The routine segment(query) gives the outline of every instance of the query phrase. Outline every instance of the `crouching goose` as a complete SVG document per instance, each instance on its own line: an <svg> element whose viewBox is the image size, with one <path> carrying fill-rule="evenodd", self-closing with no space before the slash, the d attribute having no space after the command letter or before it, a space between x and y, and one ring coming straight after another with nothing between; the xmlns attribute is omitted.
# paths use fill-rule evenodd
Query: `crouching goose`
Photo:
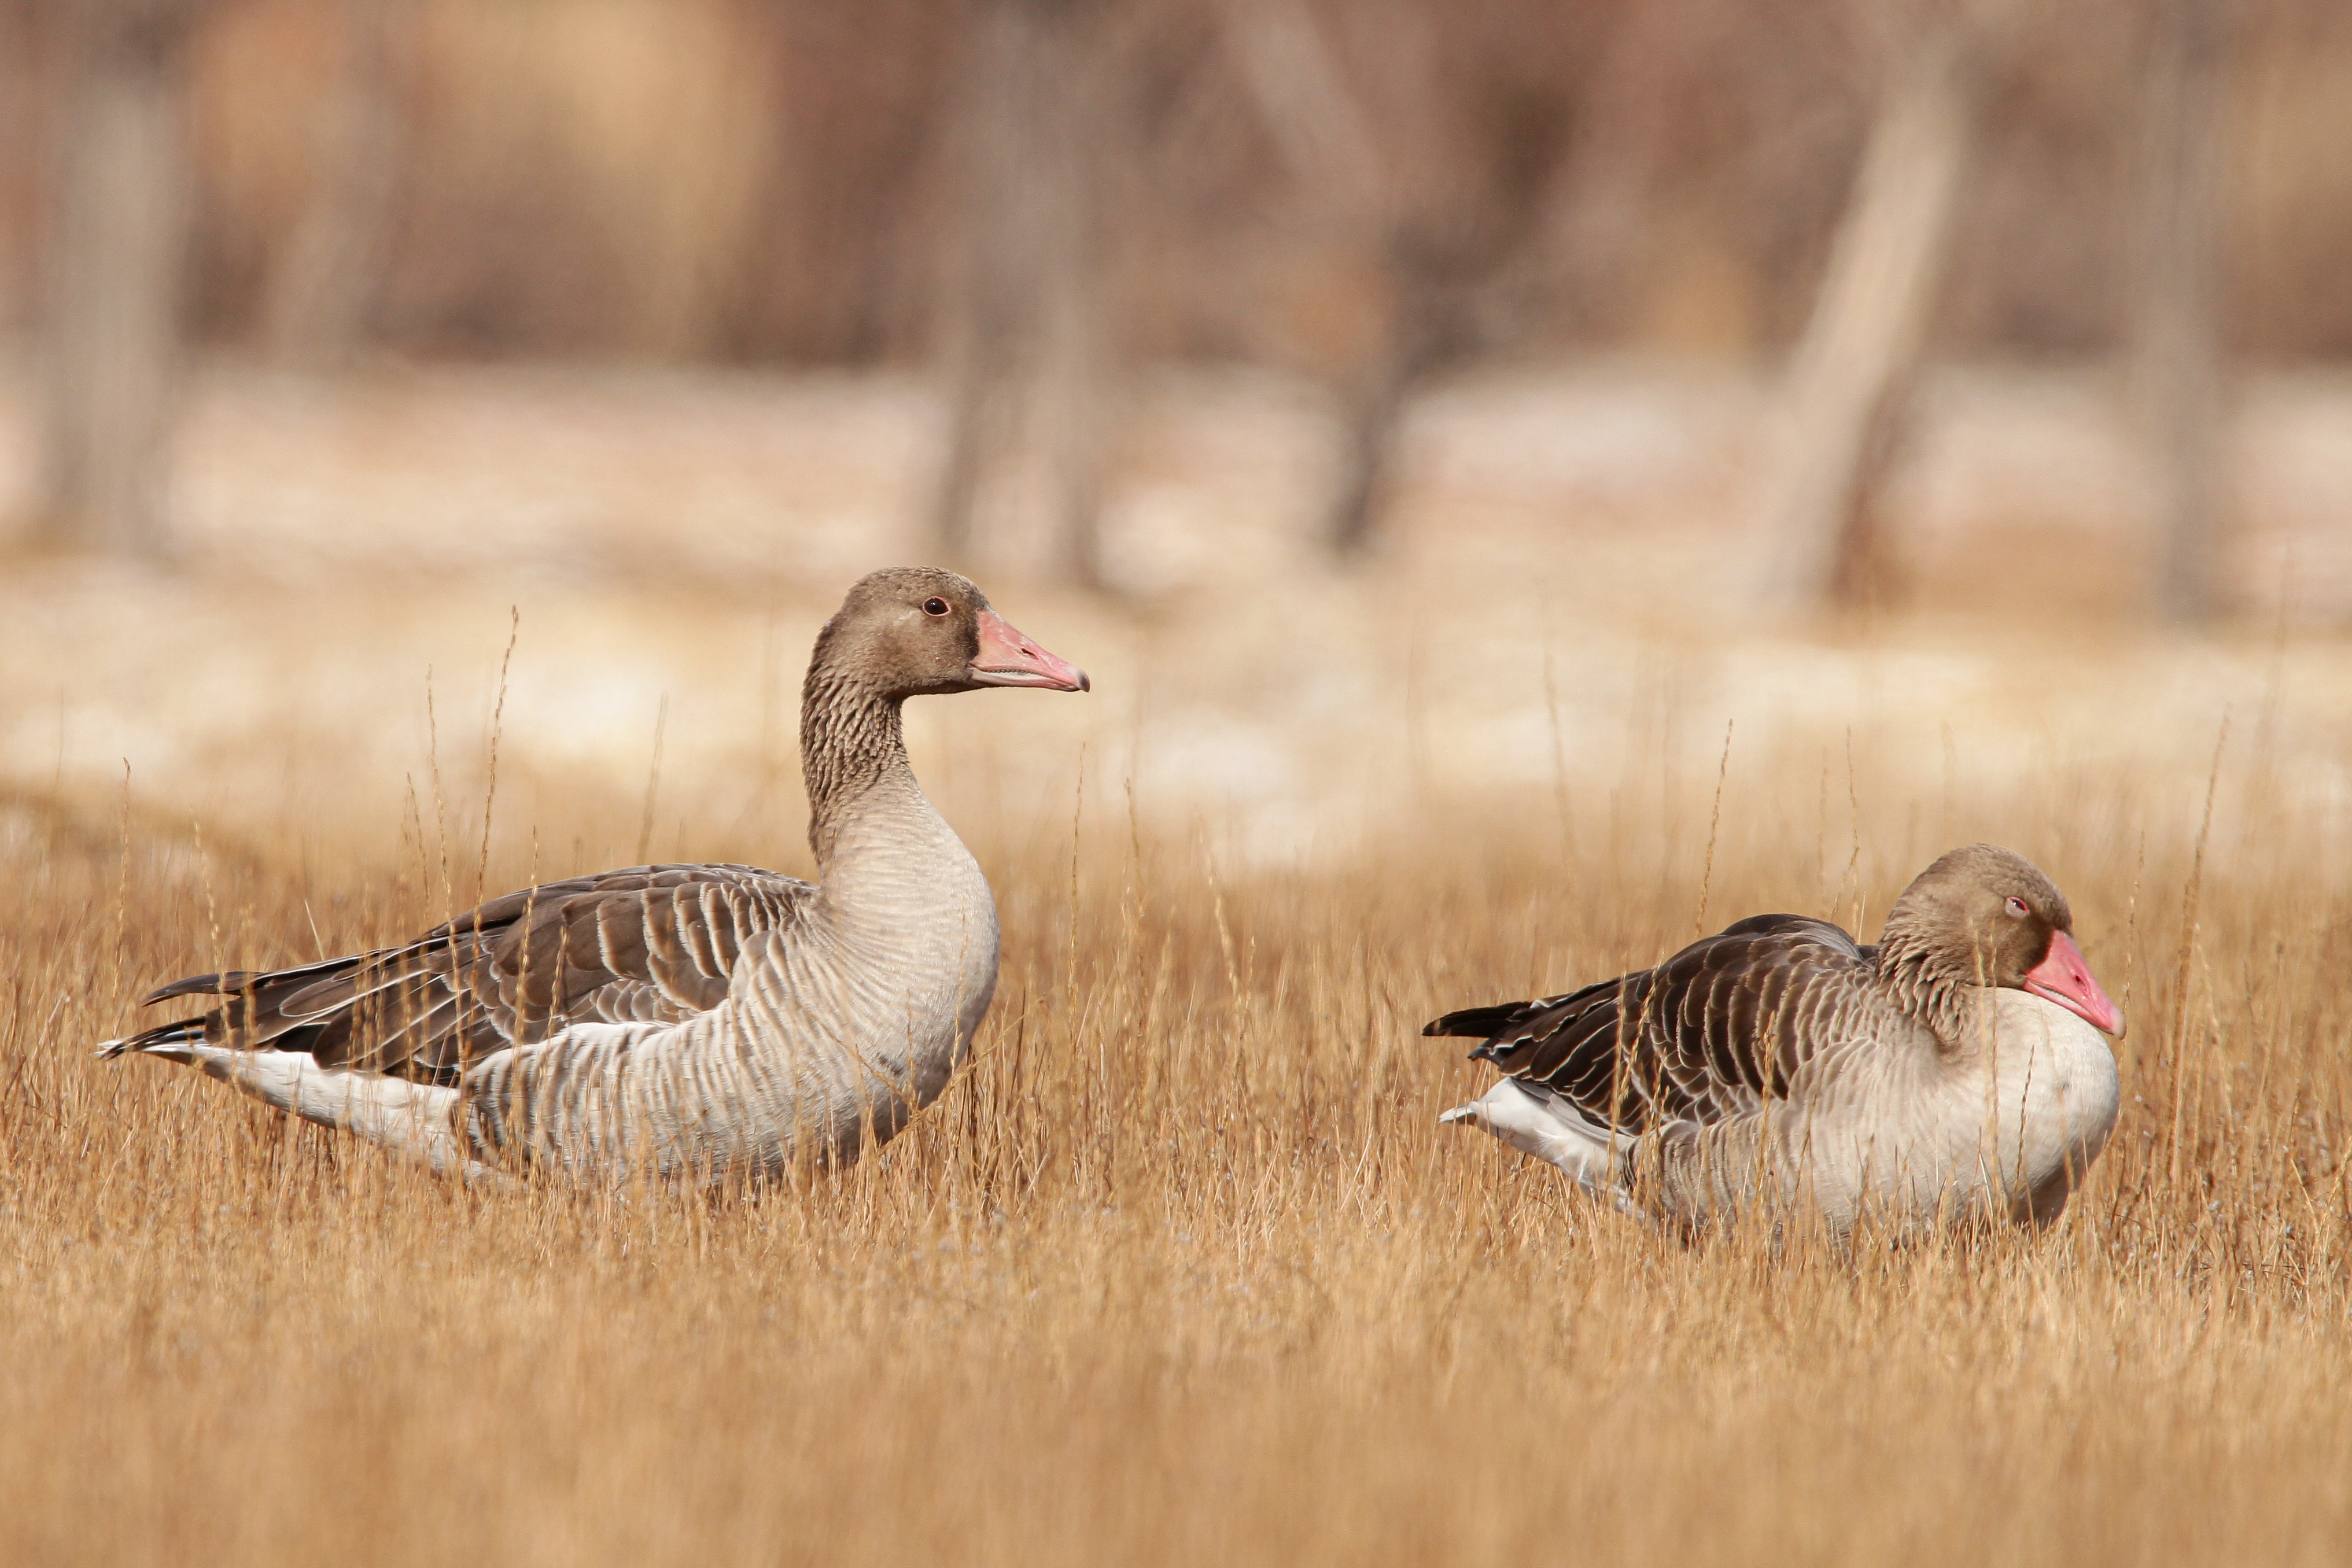
<svg viewBox="0 0 2352 1568"><path fill-rule="evenodd" d="M1087 677L1012 628L970 580L940 570L877 571L856 584L817 638L804 684L801 739L818 883L740 865L648 865L550 883L497 898L404 946L278 971L198 976L148 998L217 997L210 1010L102 1045L101 1056L142 1053L191 1065L277 1107L471 1176L546 1167L588 1180L642 1171L708 1180L770 1177L797 1158L854 1159L867 1134L886 1140L944 1088L991 1003L1000 942L992 895L973 858L917 786L901 739L905 698L1003 685L1084 692Z"/></svg>
<svg viewBox="0 0 2352 1568"><path fill-rule="evenodd" d="M1446 1113L1559 1168L1625 1207L1698 1230L1765 1199L1811 1207L1842 1237L1866 1209L1901 1228L1984 1216L2045 1223L2057 1216L2107 1139L2118 1112L2118 1080L2105 1034L2121 1037L2125 1022L2085 965L2064 896L2039 869L2008 850L1980 844L1947 852L1916 879L1893 906L1874 948L1825 921L1780 914L1746 919L1648 969L1549 998L1453 1012L1425 1026L1424 1034L1485 1038L1474 1052L1507 1074L1477 1100Z"/></svg>

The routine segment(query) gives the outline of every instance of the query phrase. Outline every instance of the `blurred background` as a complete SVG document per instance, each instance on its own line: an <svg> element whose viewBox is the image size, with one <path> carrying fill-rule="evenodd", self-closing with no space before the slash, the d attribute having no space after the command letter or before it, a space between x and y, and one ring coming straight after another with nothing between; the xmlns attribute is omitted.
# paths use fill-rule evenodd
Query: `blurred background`
<svg viewBox="0 0 2352 1568"><path fill-rule="evenodd" d="M2225 713L2258 727L2284 801L2325 813L2347 800L2352 539L2352 10L2335 0L5 0L0 6L0 766L40 810L113 794L220 821L385 827L423 794L479 792L502 737L501 821L571 837L579 859L798 853L794 706L809 634L859 571L912 559L969 569L1019 625L1097 675L1093 697L920 705L918 757L942 790L1066 820L1082 774L1165 827L1213 821L1253 860L1316 857L1455 799L1623 818L1642 779L1801 779L1806 807L1862 747L1888 793L1994 788L2037 759L2200 798Z"/></svg>

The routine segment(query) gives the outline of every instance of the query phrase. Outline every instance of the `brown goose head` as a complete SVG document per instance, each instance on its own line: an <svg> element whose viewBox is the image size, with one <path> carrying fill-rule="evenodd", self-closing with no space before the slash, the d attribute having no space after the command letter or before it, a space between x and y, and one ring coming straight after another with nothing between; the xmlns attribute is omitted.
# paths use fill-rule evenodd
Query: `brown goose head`
<svg viewBox="0 0 2352 1568"><path fill-rule="evenodd" d="M812 685L823 678L852 685L886 699L968 691L983 686L1031 686L1070 693L1091 688L1085 673L1044 649L997 614L976 585L956 573L931 568L898 568L875 571L854 585L818 636L811 664Z"/></svg>
<svg viewBox="0 0 2352 1568"><path fill-rule="evenodd" d="M2106 1033L2121 1038L2126 1025L2119 1010L2095 980L2072 933L2072 915L2064 895L2041 870L2008 849L1978 843L1943 854L1913 882L1889 912L1882 938L1881 965L1891 972L1937 988L1979 985L2024 990L2063 1006Z"/></svg>

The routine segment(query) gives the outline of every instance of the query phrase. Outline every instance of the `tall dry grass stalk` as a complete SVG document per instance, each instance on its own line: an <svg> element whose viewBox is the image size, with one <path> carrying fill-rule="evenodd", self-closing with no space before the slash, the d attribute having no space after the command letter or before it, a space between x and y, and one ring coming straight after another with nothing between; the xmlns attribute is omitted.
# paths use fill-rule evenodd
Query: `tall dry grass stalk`
<svg viewBox="0 0 2352 1568"><path fill-rule="evenodd" d="M2174 968L2201 802L2048 771L2002 799L1941 802L1940 821L2033 853L2070 893L2090 956L2131 1010L2123 1119L2106 1157L2058 1228L1829 1255L1737 1236L1690 1248L1584 1201L1553 1172L1433 1121L1482 1075L1416 1027L1443 1008L1608 975L1683 941L1706 883L1712 924L1769 908L1876 915L1941 841L1938 810L1855 780L1850 822L1824 764L1742 751L1715 775L1576 791L1577 822L1555 822L1551 798L1431 810L1446 831L1315 873L1255 873L1221 859L1215 831L1164 838L1138 826L1108 779L1049 810L984 800L976 766L934 780L996 882L1008 940L1003 985L971 1066L906 1136L850 1173L751 1198L468 1192L247 1104L192 1073L88 1058L147 985L222 963L294 960L396 936L444 914L434 828L340 842L204 836L128 801L18 792L0 813L8 984L0 1041L0 1561L47 1562L1574 1563L1723 1558L1858 1563L2338 1561L2352 1521L2352 1334L2347 1334L2346 890L2336 849L2272 821L2263 790L2224 773L2195 907L2191 962ZM492 883L527 877L532 841L514 828L491 854ZM635 801L565 803L626 842ZM717 817L706 853L779 853L728 841Z"/></svg>

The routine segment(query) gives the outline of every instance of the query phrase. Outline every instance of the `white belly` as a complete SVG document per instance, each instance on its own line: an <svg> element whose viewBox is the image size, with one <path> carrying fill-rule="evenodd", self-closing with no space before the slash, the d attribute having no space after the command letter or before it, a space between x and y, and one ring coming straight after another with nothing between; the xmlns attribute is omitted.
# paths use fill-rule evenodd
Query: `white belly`
<svg viewBox="0 0 2352 1568"><path fill-rule="evenodd" d="M2118 1118L2120 1088L2116 1061L2105 1037L2076 1014L2054 1003L2020 990L1996 991L1996 1051L1982 1098L1990 1108L1991 1133L1976 1141L1997 1163L1998 1188L2017 1218L2045 1221L2055 1218L2103 1149Z"/></svg>
<svg viewBox="0 0 2352 1568"><path fill-rule="evenodd" d="M1811 1130L1815 1157L1809 1174L1832 1220L1843 1229L1864 1210L1874 1208L1897 1224L2002 1217L2042 1223L2055 1218L2104 1147L2118 1115L2119 1082L2113 1052L2101 1032L2069 1010L2022 991L2004 988L1990 992L1990 1045L1914 1073L1896 1072Z"/></svg>

